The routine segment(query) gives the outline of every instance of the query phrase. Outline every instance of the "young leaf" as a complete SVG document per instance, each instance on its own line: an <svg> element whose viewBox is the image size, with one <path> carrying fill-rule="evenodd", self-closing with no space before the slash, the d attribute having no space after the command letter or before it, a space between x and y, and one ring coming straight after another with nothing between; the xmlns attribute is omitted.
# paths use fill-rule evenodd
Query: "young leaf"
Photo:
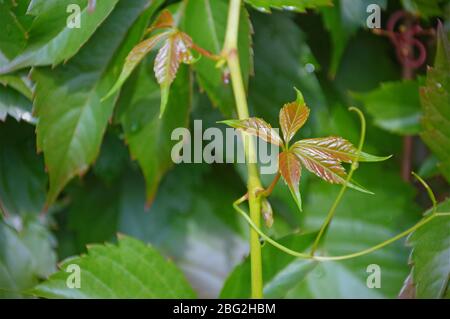
<svg viewBox="0 0 450 319"><path fill-rule="evenodd" d="M269 143L271 143L279 146L284 145L278 133L266 122L262 119L253 117L248 119L240 120L225 120L218 123L223 123L229 126L234 128L239 129L248 134L256 136L260 138Z"/></svg>
<svg viewBox="0 0 450 319"><path fill-rule="evenodd" d="M172 15L170 11L168 10L163 10L162 12L156 20L152 25L145 33L149 33L157 29L164 28L171 28L175 27L175 23Z"/></svg>
<svg viewBox="0 0 450 319"><path fill-rule="evenodd" d="M343 162L350 163L356 160L357 154L357 149L347 140L341 137L333 136L328 136L330 137L318 138L304 139L297 142L295 144L303 148L307 148L313 152L318 152L326 154L331 157ZM367 153L361 152L359 156L358 161L365 162L374 162L383 161L388 159L392 156L383 157L375 156Z"/></svg>
<svg viewBox="0 0 450 319"><path fill-rule="evenodd" d="M109 244L103 245L92 245L88 247L88 254L80 257L76 257L65 260L61 265L61 270L53 275L46 281L36 286L31 292L37 296L48 298L194 298L195 294L182 273L172 262L168 261L149 245L127 236L119 236L117 246ZM68 265L76 265L80 266L81 286L77 289L72 289L66 284L68 277L74 273L66 272Z"/></svg>
<svg viewBox="0 0 450 319"><path fill-rule="evenodd" d="M301 165L299 160L295 154L289 151L285 151L279 154L279 170L283 178L288 186L291 193L300 211L302 211L302 205L300 192L299 190L299 186L301 174Z"/></svg>
<svg viewBox="0 0 450 319"><path fill-rule="evenodd" d="M288 143L300 128L304 125L308 118L310 110L306 105L303 97L301 92L296 89L297 95L297 101L289 103L284 105L280 112L279 116L280 126L282 130L285 142Z"/></svg>
<svg viewBox="0 0 450 319"><path fill-rule="evenodd" d="M190 59L190 55L189 50L192 46L192 39L186 34L182 32L176 32L169 35L169 36L162 47L159 51L155 59L154 70L156 78L161 88L161 95L160 116L161 118L163 114L168 101L170 86L175 77L181 62L188 63Z"/></svg>
<svg viewBox="0 0 450 319"><path fill-rule="evenodd" d="M104 100L110 97L116 93L127 79L135 68L150 51L160 42L165 40L169 36L170 32L168 31L163 33L157 34L148 39L144 40L135 47L132 50L127 57L123 68L118 80L113 87L109 92L103 99Z"/></svg>
<svg viewBox="0 0 450 319"><path fill-rule="evenodd" d="M344 168L341 164L340 160L321 150L302 145L300 142L296 142L292 147L292 151L300 160L307 170L313 173L317 176L326 181L333 184L346 184L346 173ZM353 182L348 182L347 186L366 193L372 193L359 185Z"/></svg>

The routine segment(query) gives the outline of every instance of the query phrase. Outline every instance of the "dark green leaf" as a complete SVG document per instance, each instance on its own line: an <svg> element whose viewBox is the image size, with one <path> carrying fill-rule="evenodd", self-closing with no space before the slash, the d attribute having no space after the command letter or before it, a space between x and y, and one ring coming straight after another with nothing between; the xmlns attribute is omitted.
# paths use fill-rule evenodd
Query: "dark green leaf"
<svg viewBox="0 0 450 319"><path fill-rule="evenodd" d="M450 86L450 46L448 41L448 37L441 24L438 29L438 47L434 67L428 70L426 82L426 86L421 88L421 100L423 112L422 127L421 137L430 148L439 160L439 167L442 173L449 182L450 180Z"/></svg>
<svg viewBox="0 0 450 319"><path fill-rule="evenodd" d="M249 101L255 115L263 118L268 122L274 125L278 123L279 109L287 101L295 99L293 87L298 88L313 111L312 122L318 124L317 120L325 115L327 102L314 72L309 72L308 67L314 67L314 61L304 35L298 27L291 19L280 13L274 13L270 16L256 13L252 16L255 30L254 42L255 60L255 77L251 78L250 84ZM268 43L271 47L276 48L276 52L267 49ZM309 131L307 123L304 133Z"/></svg>
<svg viewBox="0 0 450 319"><path fill-rule="evenodd" d="M7 222L14 225L18 228L18 230L6 224L5 221L0 221L0 297L5 298L10 298L27 297L27 294L23 294L25 290L32 288L39 280L45 278L55 271L56 265L56 256L53 250L54 240L49 231L33 218L27 218L23 219L17 216Z"/></svg>
<svg viewBox="0 0 450 319"><path fill-rule="evenodd" d="M129 146L132 157L138 161L147 182L147 199L149 204L152 200L160 180L166 171L172 166L171 150L176 141L172 141L171 136L172 132L176 127L187 127L191 101L191 89L189 69L183 66L178 72L177 78L172 86L165 116L161 119L159 118L160 110L160 89L155 80L154 75L149 64L145 62L136 74L134 81L125 89L120 102L119 119L124 129L126 141Z"/></svg>
<svg viewBox="0 0 450 319"><path fill-rule="evenodd" d="M44 152L45 160L50 177L50 188L47 200L48 204L52 203L67 182L77 174L83 174L96 157L99 151L101 141L115 103L115 99L101 100L111 88L117 77L126 55L140 39L147 22L138 20L125 40L128 30L147 5L147 0L138 0L131 4L121 1L110 17L100 28L89 42L70 63L55 69L36 69L33 73L33 77L37 83L36 91L35 110L39 120L37 128L38 148Z"/></svg>
<svg viewBox="0 0 450 319"><path fill-rule="evenodd" d="M330 74L334 77L336 75L340 61L345 50L348 42L360 27L366 27L366 21L369 14L366 10L369 4L376 4L385 9L387 5L387 0L362 0L358 1L350 0L336 0L333 8L323 8L322 11L325 27L330 32L333 48L330 70Z"/></svg>
<svg viewBox="0 0 450 319"><path fill-rule="evenodd" d="M42 211L44 206L47 183L47 178L44 169L43 157L36 154L34 126L24 123L18 123L10 118L4 123L0 123L0 200L6 213L13 215L37 214Z"/></svg>

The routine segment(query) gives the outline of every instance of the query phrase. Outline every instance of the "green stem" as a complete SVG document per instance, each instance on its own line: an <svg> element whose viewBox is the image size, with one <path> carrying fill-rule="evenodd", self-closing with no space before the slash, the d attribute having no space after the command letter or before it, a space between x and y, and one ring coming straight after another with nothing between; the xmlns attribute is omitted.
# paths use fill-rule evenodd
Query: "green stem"
<svg viewBox="0 0 450 319"><path fill-rule="evenodd" d="M232 85L239 119L244 119L249 118L249 114L244 83L240 66L238 51L238 37L241 0L230 0L227 26L223 54L226 58L231 77ZM245 151L247 160L248 178L247 184L250 213L250 218L253 224L259 228L260 224L261 207L260 196L256 194L262 187L259 178L258 169L256 164L256 154L252 139L243 137ZM261 247L258 234L254 229L250 229L250 236L251 279L252 294L252 298L263 298L262 262L261 257Z"/></svg>
<svg viewBox="0 0 450 319"><path fill-rule="evenodd" d="M339 193L331 207L323 224L321 227L312 247L311 255L314 255L320 243L320 241L332 220L335 214L336 209L342 199L343 196L352 177L354 172L358 166L358 162L361 151L364 144L366 128L366 124L365 119L362 113L359 109L350 106L349 110L357 112L360 118L361 124L361 128L360 139L359 143L356 157L351 166L349 173L345 182L342 186Z"/></svg>
<svg viewBox="0 0 450 319"><path fill-rule="evenodd" d="M309 253L304 253L293 250L279 243L268 236L257 226L253 222L249 216L239 206L239 204L246 200L243 196L233 204L233 206L237 212L241 214L242 216L257 234L267 242L282 251L292 256L304 259L310 259L318 261L337 261L355 258L371 253L384 247L408 235L426 224L436 217L450 217L450 212L441 212L433 213L429 215L410 228L399 234L385 241L367 249L358 252L345 255L335 256L315 256Z"/></svg>

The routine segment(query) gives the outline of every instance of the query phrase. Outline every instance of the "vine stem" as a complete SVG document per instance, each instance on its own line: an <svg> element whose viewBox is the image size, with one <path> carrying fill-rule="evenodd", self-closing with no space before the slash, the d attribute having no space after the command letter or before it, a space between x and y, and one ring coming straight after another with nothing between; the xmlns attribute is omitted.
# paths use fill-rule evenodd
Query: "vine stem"
<svg viewBox="0 0 450 319"><path fill-rule="evenodd" d="M239 119L245 119L249 118L249 114L244 83L241 70L238 52L238 37L241 0L230 0L227 25L224 45L222 55L225 56L230 73L237 111ZM258 193L262 188L256 163L256 156L255 147L252 139L243 137L245 153L247 160L248 181L247 182L249 207L250 209L250 220L258 229L260 225L261 207L260 195ZM254 228L250 228L250 248L251 270L251 278L252 298L263 298L262 262L261 253L261 246L257 232Z"/></svg>
<svg viewBox="0 0 450 319"><path fill-rule="evenodd" d="M238 205L246 200L245 196L235 201L233 206L237 212L241 214L247 222L253 229L258 234L267 242L282 251L290 255L298 258L315 260L318 261L338 261L350 259L362 256L371 253L384 247L408 235L428 223L436 217L446 217L450 216L450 212L436 212L429 215L405 231L393 237L367 249L357 252L345 255L335 256L317 256L310 253L306 253L295 251L287 247L272 239L257 226L253 222L246 212L241 209Z"/></svg>
<svg viewBox="0 0 450 319"><path fill-rule="evenodd" d="M366 128L366 124L364 116L360 110L354 107L350 107L349 110L357 112L360 118L361 126L360 140L359 143L356 157L352 164L348 175L345 182L342 186L338 195L332 205L322 226L312 246L311 255L314 255L320 243L321 239L325 233L335 214L336 209L342 199L343 196L352 177L354 172L357 168L360 155L364 144L365 138Z"/></svg>

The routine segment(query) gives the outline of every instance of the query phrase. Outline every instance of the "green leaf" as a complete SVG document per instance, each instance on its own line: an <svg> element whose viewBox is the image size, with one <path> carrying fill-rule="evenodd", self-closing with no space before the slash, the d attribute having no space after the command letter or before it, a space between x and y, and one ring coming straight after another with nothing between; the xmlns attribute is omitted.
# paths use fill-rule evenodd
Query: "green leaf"
<svg viewBox="0 0 450 319"><path fill-rule="evenodd" d="M224 41L227 22L227 18L229 1L223 0L199 0L197 1L188 1L185 11L183 23L183 28L192 38L195 44L217 55L221 53L222 48ZM200 86L207 94L215 107L216 105L227 118L231 117L235 109L235 104L234 97L231 86L224 78L224 70L216 68L216 61L203 57L193 65ZM253 56L251 39L252 29L246 8L241 8L241 14L239 22L239 26L238 45L241 68L245 85L247 86L249 77L253 72Z"/></svg>
<svg viewBox="0 0 450 319"><path fill-rule="evenodd" d="M9 86L10 87L14 89L23 95L31 101L33 99L32 84L29 80L25 75L19 76L21 75L0 75L0 83L7 87Z"/></svg>
<svg viewBox="0 0 450 319"><path fill-rule="evenodd" d="M34 122L33 117L31 113L32 108L32 104L30 100L17 91L9 87L5 87L0 84L0 121L5 121L6 117L10 116L14 118L18 121L23 120L29 122Z"/></svg>
<svg viewBox="0 0 450 319"><path fill-rule="evenodd" d="M15 215L36 214L42 211L44 206L47 183L47 177L44 170L44 166L43 157L36 154L34 126L24 123L18 123L10 118L4 123L0 122L0 201L5 212L11 215Z"/></svg>
<svg viewBox="0 0 450 319"><path fill-rule="evenodd" d="M114 83L125 57L131 49L140 39L147 22L138 20L127 36L129 28L143 11L147 4L147 0L138 0L131 5L122 1L118 5L110 17L100 28L94 36L70 63L55 69L43 68L35 69L32 75L37 84L36 88L35 111L39 119L37 127L38 150L43 150L46 164L50 177L50 188L47 199L47 204L51 204L69 180L77 174L81 175L86 171L98 154L102 138L115 103L115 99L109 99L102 102L101 98L108 92ZM149 10L157 9L152 6Z"/></svg>
<svg viewBox="0 0 450 319"><path fill-rule="evenodd" d="M54 246L54 239L45 227L32 217L23 219L17 216L7 221L9 224L16 225L18 229L13 228L4 221L0 221L0 298L16 298L29 296L28 294L24 294L25 290L29 289L38 283L39 279L44 279L55 271L56 259L56 255L53 250Z"/></svg>
<svg viewBox="0 0 450 319"><path fill-rule="evenodd" d="M85 251L85 247L89 244L109 241L113 240L118 228L119 212L119 188L105 185L100 181L93 178L87 178L83 187L78 187L71 189L68 193L73 202L68 209L68 229L73 232L75 240L75 244L78 251Z"/></svg>
<svg viewBox="0 0 450 319"><path fill-rule="evenodd" d="M304 12L308 9L315 8L321 6L332 6L332 0L244 0L258 10L266 13L270 13L272 8L282 10L282 9L291 11Z"/></svg>
<svg viewBox="0 0 450 319"><path fill-rule="evenodd" d="M450 291L448 287L448 282L450 274L450 216L440 216L433 219L433 220L421 227L411 234L408 239L408 244L412 246L412 250L410 258L410 262L412 266L412 282L415 288L415 298L450 298ZM450 200L448 199L437 206L437 212L450 212Z"/></svg>
<svg viewBox="0 0 450 319"><path fill-rule="evenodd" d="M92 245L88 247L88 254L84 256L69 258L60 265L61 270L53 275L45 282L36 286L31 292L37 296L48 298L194 298L195 294L180 271L174 264L163 257L152 247L130 237L124 236L119 236L117 246L109 244L103 245ZM80 281L81 287L77 289L70 289L66 283L71 273L66 271L67 267L72 264L78 265L80 269Z"/></svg>
<svg viewBox="0 0 450 319"><path fill-rule="evenodd" d="M445 33L441 23L438 28L438 46L435 60L434 67L429 69L427 74L426 85L421 88L421 100L423 112L421 137L438 159L440 171L450 183L450 81L450 46L448 40L448 35Z"/></svg>
<svg viewBox="0 0 450 319"><path fill-rule="evenodd" d="M421 111L419 93L419 84L415 81L404 81L402 82L388 82L382 83L380 87L368 93L354 93L355 98L363 102L368 112L373 116L375 125L394 133L405 135L417 134L420 130L419 120L421 116Z"/></svg>
<svg viewBox="0 0 450 319"><path fill-rule="evenodd" d="M263 276L264 288L264 298L288 298L292 290L310 274L317 264L316 262L309 260L302 260L286 254L267 243L262 249ZM248 257L244 262L238 265L226 281L220 294L220 298L249 298L251 294L250 287L250 261ZM304 251L311 245L314 240L316 233L308 234L296 234L287 236L279 240L280 243L289 248L298 251Z"/></svg>
<svg viewBox="0 0 450 319"><path fill-rule="evenodd" d="M119 0L99 1L94 12L88 12L88 0L48 0L45 5L33 11L37 14L29 31L28 40L25 49L9 63L7 65L0 67L0 73L7 73L30 66L39 66L50 65L54 66L73 57L88 40L114 9ZM80 28L69 28L67 24L69 17L73 12L67 12L68 8L72 4L78 5L81 10L80 19ZM105 37L112 36L110 34Z"/></svg>
<svg viewBox="0 0 450 319"><path fill-rule="evenodd" d="M0 51L6 55L9 59L13 58L23 50L26 44L28 37L28 31L33 18L25 15L29 1L29 0L18 1L20 2L6 1L0 2L0 27L5 31L0 33ZM0 68L3 68L3 62L0 60Z"/></svg>
<svg viewBox="0 0 450 319"><path fill-rule="evenodd" d="M108 185L110 185L117 181L121 176L122 173L125 168L128 161L129 155L128 151L122 140L117 137L112 131L106 133L102 144L100 153L94 164L93 169L94 174L104 181Z"/></svg>
<svg viewBox="0 0 450 319"><path fill-rule="evenodd" d="M408 11L412 13L417 16L425 18L425 19L437 16L441 16L443 14L443 10L445 10L445 4L448 2L445 0L436 0L432 1L424 0L402 0L402 6Z"/></svg>
<svg viewBox="0 0 450 319"><path fill-rule="evenodd" d="M148 62L144 63L136 73L132 83L125 88L119 103L119 120L124 128L126 140L132 157L137 160L144 174L147 185L147 198L148 204L152 201L162 176L173 164L171 157L171 151L176 141L172 141L171 134L174 129L187 126L191 104L191 87L188 67L184 66L179 69L177 77L172 86L165 116L160 119L159 101L161 100L159 87L155 80Z"/></svg>
<svg viewBox="0 0 450 319"><path fill-rule="evenodd" d="M360 27L366 27L366 21L369 14L367 12L367 6L371 4L376 4L385 9L387 6L387 0L362 0L358 1L348 0L335 0L333 8L324 8L321 10L324 22L325 28L330 32L333 49L332 54L330 70L330 75L334 77L336 74L342 57L345 51L348 42Z"/></svg>
<svg viewBox="0 0 450 319"><path fill-rule="evenodd" d="M60 237L59 245L78 246L88 243L110 241L115 232L121 232L149 243L174 260L183 271L201 297L216 298L225 278L234 266L241 261L248 248L245 236L247 228L233 210L231 203L246 190L243 184L235 182L238 178L230 166L214 169L210 165L185 164L174 167L163 179L162 183L150 208L145 208L146 201L145 182L137 168L126 169L117 183L106 185L89 174L74 191L70 186L69 193L73 200L69 207L70 212L68 224L60 225ZM84 252L72 248L67 256ZM87 196L85 186L94 194ZM72 233L74 238L68 238Z"/></svg>

